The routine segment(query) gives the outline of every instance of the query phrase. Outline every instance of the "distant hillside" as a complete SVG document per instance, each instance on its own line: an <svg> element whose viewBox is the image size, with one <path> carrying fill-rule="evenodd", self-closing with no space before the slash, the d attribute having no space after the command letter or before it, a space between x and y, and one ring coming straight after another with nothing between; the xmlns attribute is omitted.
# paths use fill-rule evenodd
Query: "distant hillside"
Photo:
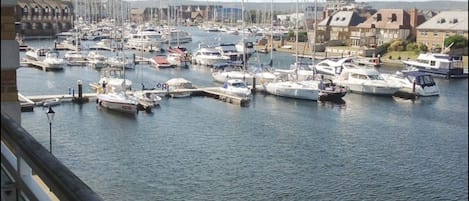
<svg viewBox="0 0 469 201"><path fill-rule="evenodd" d="M376 1L366 3L377 10L387 8L405 9L416 8L420 10L431 10L435 11L450 10L468 10L468 1L442 1L410 2L397 1L399 2ZM241 8L241 2L210 2L204 1L182 0L178 0L177 3L171 3L171 5L222 5L225 7L236 7ZM131 1L131 6L134 8L144 8L149 6L154 7L160 7L160 1L149 0L147 1ZM295 3L274 3L274 10L278 11L291 12L295 11ZM245 4L245 8L248 10L256 9L270 11L270 2L264 3L254 3L250 2ZM161 6L166 7L169 2L161 1ZM319 1L318 4L322 4ZM312 2L308 4L313 4Z"/></svg>

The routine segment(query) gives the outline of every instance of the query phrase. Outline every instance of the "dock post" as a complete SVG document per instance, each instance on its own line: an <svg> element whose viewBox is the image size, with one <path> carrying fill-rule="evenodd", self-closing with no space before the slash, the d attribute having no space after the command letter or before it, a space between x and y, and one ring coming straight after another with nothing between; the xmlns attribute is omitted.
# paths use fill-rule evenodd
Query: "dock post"
<svg viewBox="0 0 469 201"><path fill-rule="evenodd" d="M133 54L133 63L135 66L136 62L136 56L134 52Z"/></svg>
<svg viewBox="0 0 469 201"><path fill-rule="evenodd" d="M81 100L82 96L82 81L80 80L77 81L78 85L78 98L80 98Z"/></svg>
<svg viewBox="0 0 469 201"><path fill-rule="evenodd" d="M253 80L252 84L253 82L252 86L252 90L250 91L255 92L256 90L256 79L257 78L253 77Z"/></svg>
<svg viewBox="0 0 469 201"><path fill-rule="evenodd" d="M80 80L77 81L78 87L78 97L73 97L73 102L75 102L81 104L85 102L88 102L89 100L86 96L84 99L82 89L82 81Z"/></svg>

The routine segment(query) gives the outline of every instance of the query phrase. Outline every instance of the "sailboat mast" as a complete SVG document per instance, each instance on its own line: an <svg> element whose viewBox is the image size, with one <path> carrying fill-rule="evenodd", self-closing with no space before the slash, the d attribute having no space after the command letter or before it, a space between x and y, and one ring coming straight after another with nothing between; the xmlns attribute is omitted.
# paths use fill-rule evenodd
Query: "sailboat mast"
<svg viewBox="0 0 469 201"><path fill-rule="evenodd" d="M295 28L296 32L295 35L296 33L295 44L296 47L295 52L296 56L295 59L297 67L298 65L298 52L299 54L298 43L299 38L298 36L299 34L298 33L299 27L298 29L299 23L298 24L299 20L299 13L298 0L296 2L296 15Z"/></svg>
<svg viewBox="0 0 469 201"><path fill-rule="evenodd" d="M243 53L242 57L243 55L243 69L246 70L246 63L247 63L246 59L246 55L245 40L245 28L244 7L244 0L242 0L242 17L241 15L242 21L242 32L241 30L242 36L242 41Z"/></svg>
<svg viewBox="0 0 469 201"><path fill-rule="evenodd" d="M271 14L271 34L270 41L271 45L270 60L270 67L273 67L273 47L274 49L273 38L274 29L273 26L273 14L274 16L273 7L273 0L271 0L271 6L270 4Z"/></svg>
<svg viewBox="0 0 469 201"><path fill-rule="evenodd" d="M314 66L315 64L316 50L316 46L317 24L317 0L315 0L314 5L314 11L315 17L314 26L314 30L313 45L312 44L313 49L312 62Z"/></svg>
<svg viewBox="0 0 469 201"><path fill-rule="evenodd" d="M298 33L299 27L298 29L299 21L299 9L298 4L299 4L298 0L296 2L296 17L295 28L296 32L295 45L296 46L295 51L295 72L296 80L298 80L298 69L299 65L298 60L298 50L299 52L298 45Z"/></svg>

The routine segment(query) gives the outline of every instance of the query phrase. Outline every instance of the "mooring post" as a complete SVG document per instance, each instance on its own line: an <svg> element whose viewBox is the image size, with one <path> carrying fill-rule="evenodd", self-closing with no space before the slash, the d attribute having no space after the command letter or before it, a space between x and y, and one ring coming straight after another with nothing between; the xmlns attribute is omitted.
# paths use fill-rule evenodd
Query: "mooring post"
<svg viewBox="0 0 469 201"><path fill-rule="evenodd" d="M253 77L252 91L253 92L255 92L256 88L256 79L257 78Z"/></svg>
<svg viewBox="0 0 469 201"><path fill-rule="evenodd" d="M82 96L82 81L80 80L77 81L78 85L78 98L80 98L81 100Z"/></svg>
<svg viewBox="0 0 469 201"><path fill-rule="evenodd" d="M80 80L77 81L78 87L78 97L76 97L73 95L73 100L72 100L73 102L81 104L85 102L87 102L90 100L86 97L83 97L83 88L82 81ZM73 94L74 94L74 89L72 89Z"/></svg>

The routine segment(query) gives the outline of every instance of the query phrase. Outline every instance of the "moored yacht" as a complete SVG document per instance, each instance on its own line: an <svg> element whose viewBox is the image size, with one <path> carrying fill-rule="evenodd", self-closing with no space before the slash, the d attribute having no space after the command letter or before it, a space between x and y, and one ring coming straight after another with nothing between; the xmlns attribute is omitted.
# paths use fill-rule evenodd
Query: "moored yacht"
<svg viewBox="0 0 469 201"><path fill-rule="evenodd" d="M96 69L102 68L107 66L107 57L95 51L90 51L88 54L87 58L88 64L92 67Z"/></svg>
<svg viewBox="0 0 469 201"><path fill-rule="evenodd" d="M42 61L45 65L45 70L63 70L63 66L65 63L63 59L61 58L59 58L59 52L57 51L48 51L46 54L45 59Z"/></svg>
<svg viewBox="0 0 469 201"><path fill-rule="evenodd" d="M194 53L192 57L192 63L196 64L205 65L211 66L218 63L225 63L229 61L230 61L230 57L226 56L223 56L220 51L214 48L204 47L205 48L201 48Z"/></svg>
<svg viewBox="0 0 469 201"><path fill-rule="evenodd" d="M401 87L401 86L389 81L385 80L382 76L377 70L369 68L347 68L342 71L338 79L334 82L345 87L349 90L353 92L367 94L390 96L394 95Z"/></svg>
<svg viewBox="0 0 469 201"><path fill-rule="evenodd" d="M247 86L246 82L240 79L230 79L226 81L220 89L222 92L227 94L232 95L243 98L244 99L250 99L252 94L251 91L251 89Z"/></svg>
<svg viewBox="0 0 469 201"><path fill-rule="evenodd" d="M440 76L448 78L455 77L466 77L469 75L464 72L462 57L458 58L459 57L453 57L447 54L439 53L421 53L416 60L401 61L405 64L405 67L418 69L418 71L429 73L436 76Z"/></svg>
<svg viewBox="0 0 469 201"><path fill-rule="evenodd" d="M385 79L395 83L403 87L398 91L400 95L407 97L410 95L423 96L437 96L441 93L431 74L426 73L418 71L398 71L394 74L382 74Z"/></svg>
<svg viewBox="0 0 469 201"><path fill-rule="evenodd" d="M161 46L164 41L163 36L160 31L150 28L136 32L138 33L130 34L127 42L127 46L130 48L139 49L143 49L151 51L161 51Z"/></svg>

